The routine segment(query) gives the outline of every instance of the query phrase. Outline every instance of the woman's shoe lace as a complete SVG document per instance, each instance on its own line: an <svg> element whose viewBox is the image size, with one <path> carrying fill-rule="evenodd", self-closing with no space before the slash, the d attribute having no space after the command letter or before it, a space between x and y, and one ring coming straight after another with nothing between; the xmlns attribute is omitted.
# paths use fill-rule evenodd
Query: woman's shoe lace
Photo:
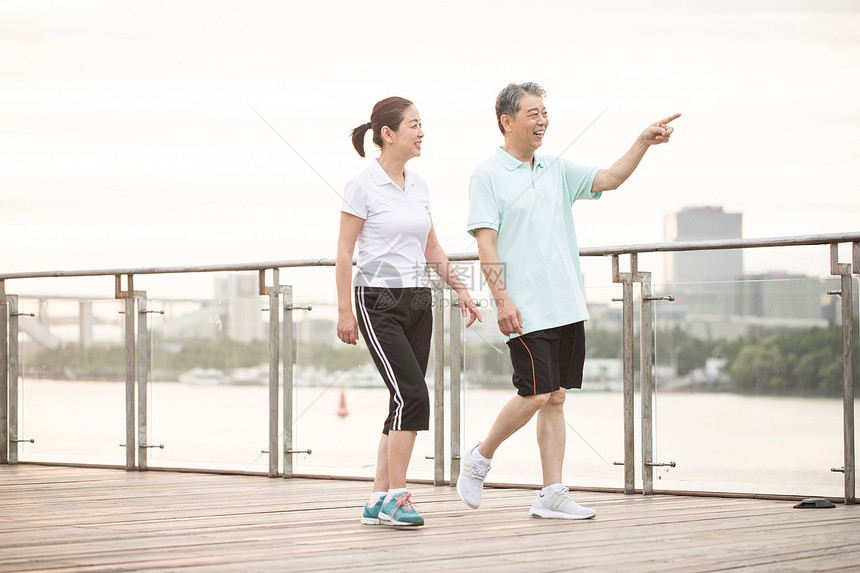
<svg viewBox="0 0 860 573"><path fill-rule="evenodd" d="M414 510L414 506L411 500L411 493L407 493L402 496L398 498L395 503L395 508L400 508L406 511Z"/></svg>

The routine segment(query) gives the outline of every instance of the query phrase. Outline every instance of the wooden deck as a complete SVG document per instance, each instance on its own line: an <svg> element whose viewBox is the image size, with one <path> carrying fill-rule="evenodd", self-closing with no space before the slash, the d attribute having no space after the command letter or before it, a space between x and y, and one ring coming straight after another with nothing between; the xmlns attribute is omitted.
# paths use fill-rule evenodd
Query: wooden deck
<svg viewBox="0 0 860 573"><path fill-rule="evenodd" d="M532 519L526 514L534 495L531 490L486 488L484 505L477 511L463 506L452 487L410 486L427 526L408 530L359 525L360 508L370 490L367 482L237 476L20 465L0 467L0 571L182 571L338 571L356 567L369 571L624 571L722 571L743 568L770 571L860 571L860 507L839 505L834 509L794 509L791 501L654 496L577 492L574 499L599 511L596 519L580 522Z"/></svg>

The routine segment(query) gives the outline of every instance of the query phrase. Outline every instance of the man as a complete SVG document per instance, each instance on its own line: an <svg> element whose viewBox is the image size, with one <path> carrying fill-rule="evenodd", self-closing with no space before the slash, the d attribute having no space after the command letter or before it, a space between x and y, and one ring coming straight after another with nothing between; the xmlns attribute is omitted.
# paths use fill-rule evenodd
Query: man
<svg viewBox="0 0 860 573"><path fill-rule="evenodd" d="M563 408L566 389L581 387L585 348L584 322L588 317L582 288L578 249L571 206L578 199L598 199L603 191L616 189L631 175L650 146L667 142L673 130L668 124L681 115L675 114L647 127L625 154L608 169L584 167L559 158L536 155L550 123L544 103L545 92L537 83L509 84L496 99L496 115L505 143L473 172L470 187L469 233L476 237L482 269L496 305L498 325L509 346L517 395L502 408L485 439L463 455L457 489L462 500L473 509L481 504L483 482L497 447L537 414L537 437L542 469L543 486L530 510L530 516L565 519L589 519L596 511L575 504L562 482L562 469L565 450L565 424Z"/></svg>

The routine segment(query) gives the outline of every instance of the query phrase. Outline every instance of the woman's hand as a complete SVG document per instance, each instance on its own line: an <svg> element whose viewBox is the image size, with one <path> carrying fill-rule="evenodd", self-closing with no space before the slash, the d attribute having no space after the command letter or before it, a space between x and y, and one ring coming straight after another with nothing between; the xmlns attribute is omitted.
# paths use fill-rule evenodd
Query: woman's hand
<svg viewBox="0 0 860 573"><path fill-rule="evenodd" d="M337 335L340 340L347 344L356 345L359 338L359 331L356 319L352 311L339 313L337 327Z"/></svg>
<svg viewBox="0 0 860 573"><path fill-rule="evenodd" d="M474 323L476 319L480 322L483 322L477 306L467 290L465 289L456 292L458 301L455 303L460 307L461 315L465 318L469 316L466 326L468 328Z"/></svg>

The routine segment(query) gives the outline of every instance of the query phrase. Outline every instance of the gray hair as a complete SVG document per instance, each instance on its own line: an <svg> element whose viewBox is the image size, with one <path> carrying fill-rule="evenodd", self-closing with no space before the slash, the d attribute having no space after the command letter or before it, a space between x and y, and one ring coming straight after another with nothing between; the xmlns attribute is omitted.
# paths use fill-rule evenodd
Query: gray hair
<svg viewBox="0 0 860 573"><path fill-rule="evenodd" d="M532 82L525 82L520 84L510 83L499 93L496 100L495 109L499 128L503 135L506 133L502 124L501 119L502 115L507 115L513 118L520 109L520 100L526 95L535 95L541 98L546 97L546 92L539 84Z"/></svg>

